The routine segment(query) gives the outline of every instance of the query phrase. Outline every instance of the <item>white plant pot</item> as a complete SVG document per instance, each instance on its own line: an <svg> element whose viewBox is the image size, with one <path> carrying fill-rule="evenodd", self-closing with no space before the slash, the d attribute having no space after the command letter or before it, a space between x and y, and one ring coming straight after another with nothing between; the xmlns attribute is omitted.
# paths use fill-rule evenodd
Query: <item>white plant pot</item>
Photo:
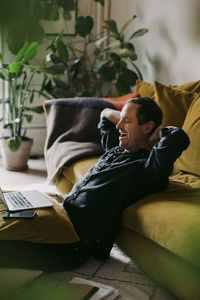
<svg viewBox="0 0 200 300"><path fill-rule="evenodd" d="M18 150L14 152L13 152L8 148L7 141L6 139L0 139L0 142L2 157L3 164L6 169L14 171L19 171L27 169L28 165L27 164L28 159L29 159L31 148L33 143L33 139L31 139L23 140Z"/></svg>

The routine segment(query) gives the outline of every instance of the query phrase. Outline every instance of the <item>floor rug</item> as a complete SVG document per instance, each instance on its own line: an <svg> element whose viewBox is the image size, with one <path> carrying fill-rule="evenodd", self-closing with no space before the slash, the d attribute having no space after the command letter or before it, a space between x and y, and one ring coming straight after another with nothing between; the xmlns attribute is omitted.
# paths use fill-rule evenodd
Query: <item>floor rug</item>
<svg viewBox="0 0 200 300"><path fill-rule="evenodd" d="M51 298L52 293L57 289L75 277L79 277L91 280L117 288L120 294L117 299L122 300L176 300L177 298L172 295L162 287L159 285L146 274L128 257L115 246L114 246L112 250L110 258L104 264L92 258L83 266L70 272L47 272L20 270L18 272L18 276L20 276L20 271L24 279L24 283L20 285L14 284L14 288L11 286L12 293L10 293L8 298L2 298L5 300L26 300L24 299L35 300L40 299L44 300L48 299L49 300L54 299L59 300L59 296ZM12 278L12 272L16 273L18 271L10 269L10 273ZM74 300L72 299L65 299L68 300ZM33 273L31 278L31 272Z"/></svg>

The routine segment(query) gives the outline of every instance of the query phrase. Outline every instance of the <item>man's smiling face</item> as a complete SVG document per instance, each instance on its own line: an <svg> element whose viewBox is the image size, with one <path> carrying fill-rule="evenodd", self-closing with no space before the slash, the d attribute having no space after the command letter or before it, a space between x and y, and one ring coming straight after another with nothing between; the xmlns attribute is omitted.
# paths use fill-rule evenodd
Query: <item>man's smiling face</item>
<svg viewBox="0 0 200 300"><path fill-rule="evenodd" d="M137 110L139 106L139 104L135 103L127 103L123 108L120 115L120 119L116 126L116 127L119 131L120 135L119 140L119 146L126 150L124 151L130 152L134 152L140 149L146 148L147 140L147 133L146 126L147 122L141 125L138 124L137 114Z"/></svg>

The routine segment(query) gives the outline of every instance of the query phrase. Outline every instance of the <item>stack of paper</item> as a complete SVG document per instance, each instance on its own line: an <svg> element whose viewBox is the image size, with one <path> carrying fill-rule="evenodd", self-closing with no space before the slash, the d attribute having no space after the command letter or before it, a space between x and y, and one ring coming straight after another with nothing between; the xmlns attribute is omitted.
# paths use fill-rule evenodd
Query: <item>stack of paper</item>
<svg viewBox="0 0 200 300"><path fill-rule="evenodd" d="M89 280L83 279L84 278L75 277L69 282L69 286L70 284L74 285L72 286L77 285L77 291L81 292L81 289L83 289L85 285L88 286L90 286L91 288L88 294L81 298L79 299L81 300L85 299L84 300L88 299L93 300L101 300L99 299L108 300L114 300L119 295L119 291L115 288L104 284ZM93 288L91 287L96 287L96 289L91 289Z"/></svg>

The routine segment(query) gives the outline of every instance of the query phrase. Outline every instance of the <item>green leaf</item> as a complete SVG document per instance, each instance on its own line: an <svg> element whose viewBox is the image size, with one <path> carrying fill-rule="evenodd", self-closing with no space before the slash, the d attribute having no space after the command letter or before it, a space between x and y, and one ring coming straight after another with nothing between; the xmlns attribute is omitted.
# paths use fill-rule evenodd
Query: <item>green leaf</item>
<svg viewBox="0 0 200 300"><path fill-rule="evenodd" d="M26 135L27 129L24 129L23 136L24 138Z"/></svg>
<svg viewBox="0 0 200 300"><path fill-rule="evenodd" d="M75 1L73 0L64 0L63 2L63 6L64 10L72 11L75 10L76 6L75 8Z"/></svg>
<svg viewBox="0 0 200 300"><path fill-rule="evenodd" d="M131 89L130 90L130 86L126 80L125 80L123 75L119 75L118 79L116 83L116 88L118 91L120 95L124 95L130 93Z"/></svg>
<svg viewBox="0 0 200 300"><path fill-rule="evenodd" d="M55 88L52 88L49 92L50 95L54 98L64 98L71 97L70 93L68 92L70 91L67 91L61 88L53 87ZM73 94L72 98L74 96Z"/></svg>
<svg viewBox="0 0 200 300"><path fill-rule="evenodd" d="M0 118L0 122L1 122L5 119L3 118L4 117Z"/></svg>
<svg viewBox="0 0 200 300"><path fill-rule="evenodd" d="M51 4L50 20L51 21L57 20L58 16L59 5L60 4L56 3L58 1L54 1L54 3Z"/></svg>
<svg viewBox="0 0 200 300"><path fill-rule="evenodd" d="M33 73L38 71L38 67L33 65L28 64L27 66L26 64L26 68L27 68L31 71L29 72L33 72ZM26 74L26 72L23 73Z"/></svg>
<svg viewBox="0 0 200 300"><path fill-rule="evenodd" d="M100 46L103 42L109 38L109 36L105 36L105 37L98 39L97 40L95 43L96 46Z"/></svg>
<svg viewBox="0 0 200 300"><path fill-rule="evenodd" d="M104 81L108 81L108 82L113 80L115 79L117 70L115 65L108 67L104 67L99 70L99 73L101 77L102 77Z"/></svg>
<svg viewBox="0 0 200 300"><path fill-rule="evenodd" d="M138 75L133 71L127 68L123 68L122 71L122 75L124 79L129 85L129 86L133 86L135 85L137 78L138 80Z"/></svg>
<svg viewBox="0 0 200 300"><path fill-rule="evenodd" d="M46 68L45 71L48 73L56 75L59 74L63 74L65 70L65 65L63 63L59 63L54 65L53 65Z"/></svg>
<svg viewBox="0 0 200 300"><path fill-rule="evenodd" d="M0 51L0 60L3 64L3 55Z"/></svg>
<svg viewBox="0 0 200 300"><path fill-rule="evenodd" d="M147 28L144 28L140 29L133 33L129 39L130 40L134 38L140 37L141 36L147 33L148 31L148 29Z"/></svg>
<svg viewBox="0 0 200 300"><path fill-rule="evenodd" d="M46 56L51 58L49 59L55 64L63 62L61 60L58 56L53 53L52 53L49 55Z"/></svg>
<svg viewBox="0 0 200 300"><path fill-rule="evenodd" d="M20 62L15 62L9 66L9 69L10 73L19 73L22 69L23 68L23 64Z"/></svg>
<svg viewBox="0 0 200 300"><path fill-rule="evenodd" d="M59 41L58 46L58 53L59 57L63 63L67 63L69 59L69 54L67 49L65 45L62 41Z"/></svg>
<svg viewBox="0 0 200 300"><path fill-rule="evenodd" d="M94 66L95 70L99 71L102 67L108 66L108 64L112 61L108 59L108 60L99 61L98 60Z"/></svg>
<svg viewBox="0 0 200 300"><path fill-rule="evenodd" d="M35 22L35 20L34 20L32 25L29 31L28 37L28 41L29 43L39 41L37 42L41 42L45 37L45 33L43 28L40 24Z"/></svg>
<svg viewBox="0 0 200 300"><path fill-rule="evenodd" d="M44 88L47 93L51 93L52 87L53 89L52 81L49 79L47 83L45 84Z"/></svg>
<svg viewBox="0 0 200 300"><path fill-rule="evenodd" d="M11 123L7 123L3 125L3 129L12 129L13 127L13 122Z"/></svg>
<svg viewBox="0 0 200 300"><path fill-rule="evenodd" d="M128 20L123 26L120 33L122 35L125 30L130 23L138 16L134 15L133 16L133 17Z"/></svg>
<svg viewBox="0 0 200 300"><path fill-rule="evenodd" d="M31 95L31 97L29 99L30 104L32 104L34 99L34 91Z"/></svg>
<svg viewBox="0 0 200 300"><path fill-rule="evenodd" d="M127 67L127 63L125 61L121 60L120 63L120 67L122 68L126 68Z"/></svg>
<svg viewBox="0 0 200 300"><path fill-rule="evenodd" d="M104 4L104 2L106 1L102 0L94 0L94 1L99 3L104 7L105 2Z"/></svg>
<svg viewBox="0 0 200 300"><path fill-rule="evenodd" d="M57 36L53 39L52 44L51 44L50 43L50 47L51 49L51 45L52 45L56 46L56 48L58 44L62 39L64 35L64 30L62 30L62 32ZM48 50L49 48L49 47L47 48Z"/></svg>
<svg viewBox="0 0 200 300"><path fill-rule="evenodd" d="M134 61L135 60L137 60L137 54L134 52L127 50L129 49L124 48L122 49L120 49L120 56L124 58L129 58Z"/></svg>
<svg viewBox="0 0 200 300"><path fill-rule="evenodd" d="M32 121L33 117L34 116L30 115L25 114L23 115L27 122L30 123Z"/></svg>
<svg viewBox="0 0 200 300"><path fill-rule="evenodd" d="M0 78L4 80L6 80L6 78L4 74L2 73L4 72L0 72Z"/></svg>
<svg viewBox="0 0 200 300"><path fill-rule="evenodd" d="M17 135L18 136L13 137L9 139L8 139L7 143L9 148L12 152L14 152L18 150L20 146L22 141L21 137Z"/></svg>
<svg viewBox="0 0 200 300"><path fill-rule="evenodd" d="M120 47L119 43L118 42L116 43L116 42L109 45L100 51L97 55L98 58L100 58L104 56L104 54L109 53L112 48L112 50L117 49L121 48Z"/></svg>
<svg viewBox="0 0 200 300"><path fill-rule="evenodd" d="M135 52L135 49L133 44L129 42L130 43L126 43L125 45L125 48L132 52Z"/></svg>
<svg viewBox="0 0 200 300"><path fill-rule="evenodd" d="M25 42L25 40L26 32L25 34L26 29L21 27L21 25L18 25L14 24L9 30L7 36L7 41L8 47L12 54L17 55L18 51L22 48Z"/></svg>
<svg viewBox="0 0 200 300"><path fill-rule="evenodd" d="M29 107L25 106L24 109L25 111L29 111L40 114L44 113L44 110L42 105L40 106Z"/></svg>
<svg viewBox="0 0 200 300"><path fill-rule="evenodd" d="M121 59L121 58L117 53L113 52L112 53L111 51L110 56L115 63L119 63Z"/></svg>
<svg viewBox="0 0 200 300"><path fill-rule="evenodd" d="M71 66L69 72L68 70L68 75L69 81L73 82L76 78L79 72L80 69L81 71L82 62L82 58L83 60L82 54L80 57L74 60ZM77 86L76 87L77 89Z"/></svg>
<svg viewBox="0 0 200 300"><path fill-rule="evenodd" d="M16 58L16 62L21 62L23 58L24 54L28 47L28 42L25 42L24 46L21 48L17 54Z"/></svg>
<svg viewBox="0 0 200 300"><path fill-rule="evenodd" d="M58 78L55 78L53 79L57 87L59 87L67 90L68 89L68 85L62 80Z"/></svg>
<svg viewBox="0 0 200 300"><path fill-rule="evenodd" d="M41 86L40 91L41 92L45 89L46 83L48 79L48 77L46 73L44 73L42 82Z"/></svg>
<svg viewBox="0 0 200 300"><path fill-rule="evenodd" d="M90 34L93 28L94 24L93 18L91 16L87 16L85 17L81 16L76 20L76 24L75 26L77 34L78 34L82 37L85 37Z"/></svg>
<svg viewBox="0 0 200 300"><path fill-rule="evenodd" d="M110 82L104 82L103 87L102 85L101 92L103 97L107 97L110 91L111 86L112 86Z"/></svg>
<svg viewBox="0 0 200 300"><path fill-rule="evenodd" d="M101 22L101 26L106 29L112 32L118 36L119 36L119 32L118 31L116 22L114 20L110 19L111 20L103 20L105 21Z"/></svg>
<svg viewBox="0 0 200 300"><path fill-rule="evenodd" d="M38 51L38 47L39 43L37 42L32 42L28 48L28 50L27 48L24 54L24 63L26 63L31 59L36 56Z"/></svg>

